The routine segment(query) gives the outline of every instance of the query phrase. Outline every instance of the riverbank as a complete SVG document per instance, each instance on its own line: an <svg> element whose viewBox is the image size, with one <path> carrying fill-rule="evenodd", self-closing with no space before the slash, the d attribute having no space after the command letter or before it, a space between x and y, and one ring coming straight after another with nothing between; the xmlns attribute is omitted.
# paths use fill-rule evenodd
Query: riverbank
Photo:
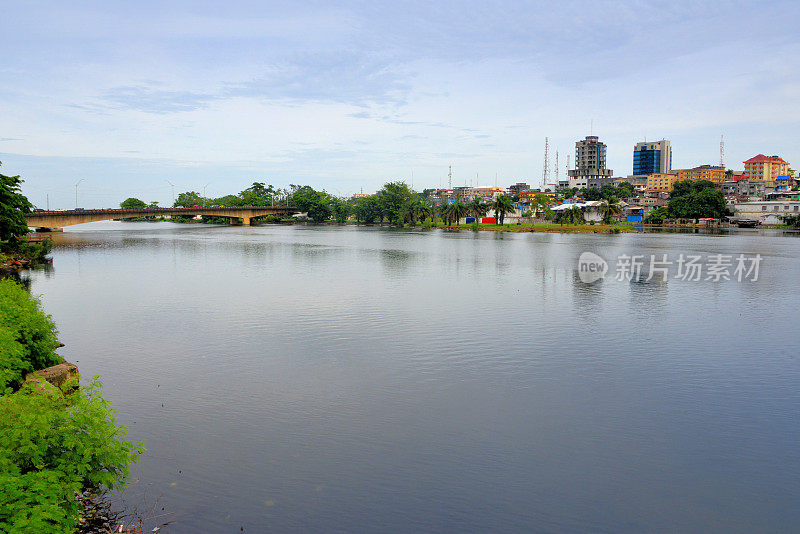
<svg viewBox="0 0 800 534"><path fill-rule="evenodd" d="M12 273L31 268L48 261L47 256L52 249L53 242L48 237L34 236L27 236L16 242L3 242L0 248L0 272L5 273Z"/></svg>
<svg viewBox="0 0 800 534"><path fill-rule="evenodd" d="M627 225L615 224L617 225L597 224L581 224L577 225L571 224L562 225L554 223L502 224L504 225L491 224L474 223L470 224L448 225L414 225L410 227L419 228L424 230L436 228L451 230L464 230L481 231L504 232L533 232L556 233L589 233L612 234L636 232L639 231L635 227Z"/></svg>
<svg viewBox="0 0 800 534"><path fill-rule="evenodd" d="M113 410L100 393L101 385L97 377L78 386L77 368L55 352L60 345L54 320L42 310L39 301L21 285L10 279L0 279L0 314L5 318L0 327L0 417L0 486L3 490L0 500L0 532L74 532L85 510L85 503L78 497L88 488L98 495L125 487L130 467L145 449L141 442L135 445L125 440L126 429L116 424Z"/></svg>

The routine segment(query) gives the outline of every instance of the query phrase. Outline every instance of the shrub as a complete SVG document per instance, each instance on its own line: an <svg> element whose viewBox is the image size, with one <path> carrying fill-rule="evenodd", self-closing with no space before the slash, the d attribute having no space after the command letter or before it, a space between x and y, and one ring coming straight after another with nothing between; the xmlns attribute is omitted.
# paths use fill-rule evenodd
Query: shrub
<svg viewBox="0 0 800 534"><path fill-rule="evenodd" d="M69 396L53 386L44 387L28 383L18 392L0 397L0 511L0 532L29 533L69 533L75 530L81 506L75 497L85 488L101 491L122 487L126 483L130 465L145 450L142 444L133 445L124 440L125 429L115 425L113 409L99 394L101 385L96 379Z"/></svg>
<svg viewBox="0 0 800 534"><path fill-rule="evenodd" d="M49 238L38 242L19 241L16 246L16 253L17 255L29 260L35 261L44 259L45 256L51 252L53 244Z"/></svg>
<svg viewBox="0 0 800 534"><path fill-rule="evenodd" d="M51 318L41 310L38 300L32 298L24 288L12 280L0 280L0 394L6 389L19 387L26 373L60 363L62 359L54 352L58 345L56 328Z"/></svg>
<svg viewBox="0 0 800 534"><path fill-rule="evenodd" d="M431 227L436 225L432 222L431 218L426 218L421 224L421 229L426 230L430 229Z"/></svg>

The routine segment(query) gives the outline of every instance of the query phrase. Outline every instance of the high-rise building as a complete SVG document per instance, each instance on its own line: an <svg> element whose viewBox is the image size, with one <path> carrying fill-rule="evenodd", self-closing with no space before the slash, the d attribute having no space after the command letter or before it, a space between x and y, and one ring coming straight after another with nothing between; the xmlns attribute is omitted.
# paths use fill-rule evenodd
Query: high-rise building
<svg viewBox="0 0 800 534"><path fill-rule="evenodd" d="M609 178L613 175L613 171L606 168L606 145L598 140L598 136L588 136L583 140L576 142L575 161L575 169L568 170L569 180L569 187L574 188L584 188L589 186L589 181L599 180L603 178Z"/></svg>
<svg viewBox="0 0 800 534"><path fill-rule="evenodd" d="M666 173L672 170L672 153L671 142L667 140L663 140L655 142L640 142L635 145L633 155L633 175L646 175L654 173Z"/></svg>
<svg viewBox="0 0 800 534"><path fill-rule="evenodd" d="M744 179L769 182L773 182L777 180L778 176L784 176L789 175L789 163L779 157L774 155L769 157L759 153L758 155L745 161L744 164L745 170L744 175Z"/></svg>

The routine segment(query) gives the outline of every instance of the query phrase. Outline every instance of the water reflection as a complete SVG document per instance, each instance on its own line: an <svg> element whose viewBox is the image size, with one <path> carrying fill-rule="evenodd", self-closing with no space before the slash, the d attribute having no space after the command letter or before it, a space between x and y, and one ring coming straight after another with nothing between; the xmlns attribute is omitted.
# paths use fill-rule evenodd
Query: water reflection
<svg viewBox="0 0 800 534"><path fill-rule="evenodd" d="M769 235L699 234L583 235L392 230L344 227L189 227L110 223L64 235L54 252L55 271L31 273L32 285L59 326L67 359L78 360L83 374L102 374L108 395L134 439L146 441L149 451L134 470L129 502L158 502L176 514L172 532L276 531L280 532L427 531L791 531L800 520L800 453L797 447L800 367L789 357L800 348L794 329L763 326L789 324L799 296L793 276L800 264L800 241ZM613 268L604 280L584 285L576 274L577 257L589 250L611 262L620 255L762 253L764 278L756 284L689 282L643 271L635 282L615 280Z"/></svg>

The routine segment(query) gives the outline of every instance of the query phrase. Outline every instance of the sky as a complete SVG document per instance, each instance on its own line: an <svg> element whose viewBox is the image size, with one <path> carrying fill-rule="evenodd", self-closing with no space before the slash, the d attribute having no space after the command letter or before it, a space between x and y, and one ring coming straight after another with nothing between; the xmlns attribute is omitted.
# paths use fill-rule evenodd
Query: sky
<svg viewBox="0 0 800 534"><path fill-rule="evenodd" d="M522 180L536 186L542 182L545 138L549 138L551 177L557 152L561 178L576 141L593 133L608 145L608 165L617 177L631 174L634 143L665 138L673 143L673 168L720 163L720 137L724 135L726 166L737 170L756 153L775 154L800 167L800 41L798 1L669 1L451 2L224 2L214 1L60 2L3 0L0 31L0 173L24 178L23 191L38 208L112 207L130 196L169 205L174 192L194 190L212 197L241 191L257 180L283 187L306 184L340 195L376 191L387 181L404 180L417 188L448 186L448 168L452 165L453 185L510 185Z"/></svg>

